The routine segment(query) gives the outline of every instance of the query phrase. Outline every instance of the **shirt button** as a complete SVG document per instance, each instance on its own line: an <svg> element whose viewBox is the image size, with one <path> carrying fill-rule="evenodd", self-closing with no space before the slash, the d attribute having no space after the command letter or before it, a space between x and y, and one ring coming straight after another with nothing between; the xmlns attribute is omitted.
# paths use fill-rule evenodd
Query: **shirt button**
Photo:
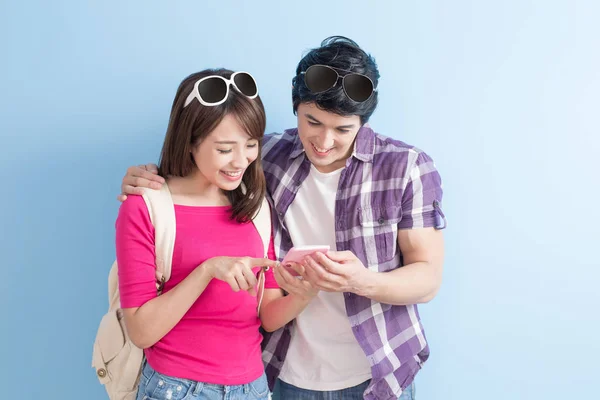
<svg viewBox="0 0 600 400"><path fill-rule="evenodd" d="M383 224L385 221L383 217L381 217L378 219L378 223L380 224Z"/></svg>

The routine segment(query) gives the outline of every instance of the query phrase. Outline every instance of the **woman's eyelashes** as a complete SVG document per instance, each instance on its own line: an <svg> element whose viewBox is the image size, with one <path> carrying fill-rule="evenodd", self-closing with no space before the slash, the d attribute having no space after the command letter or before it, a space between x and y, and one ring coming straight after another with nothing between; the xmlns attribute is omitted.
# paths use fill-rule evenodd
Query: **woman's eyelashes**
<svg viewBox="0 0 600 400"><path fill-rule="evenodd" d="M221 154L227 154L232 152L232 149L217 149L217 151ZM256 143L251 143L246 145L246 147L250 149L255 148L256 148L258 144Z"/></svg>

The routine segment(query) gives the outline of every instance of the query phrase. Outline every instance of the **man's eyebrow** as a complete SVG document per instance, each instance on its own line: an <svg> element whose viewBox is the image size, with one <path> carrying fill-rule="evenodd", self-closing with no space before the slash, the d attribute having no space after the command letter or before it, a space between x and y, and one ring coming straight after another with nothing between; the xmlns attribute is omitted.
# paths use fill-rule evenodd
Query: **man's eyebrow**
<svg viewBox="0 0 600 400"><path fill-rule="evenodd" d="M310 119L314 120L316 122L322 123L319 120L310 114L308 113L306 113L305 116Z"/></svg>
<svg viewBox="0 0 600 400"><path fill-rule="evenodd" d="M354 128L355 126L355 124L347 124L349 125L345 125L337 126L336 129L347 129ZM313 120L314 122L321 123L319 120L310 114L308 113L307 113L304 115L308 118Z"/></svg>

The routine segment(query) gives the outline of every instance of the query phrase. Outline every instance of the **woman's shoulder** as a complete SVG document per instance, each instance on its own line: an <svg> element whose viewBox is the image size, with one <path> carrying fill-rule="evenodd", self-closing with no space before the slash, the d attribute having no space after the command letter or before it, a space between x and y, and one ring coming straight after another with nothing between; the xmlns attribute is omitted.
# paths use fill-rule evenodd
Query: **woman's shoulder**
<svg viewBox="0 0 600 400"><path fill-rule="evenodd" d="M126 200L124 200L120 206L117 219L117 224L123 221L146 225L151 225L150 216L144 198L139 195L128 195Z"/></svg>

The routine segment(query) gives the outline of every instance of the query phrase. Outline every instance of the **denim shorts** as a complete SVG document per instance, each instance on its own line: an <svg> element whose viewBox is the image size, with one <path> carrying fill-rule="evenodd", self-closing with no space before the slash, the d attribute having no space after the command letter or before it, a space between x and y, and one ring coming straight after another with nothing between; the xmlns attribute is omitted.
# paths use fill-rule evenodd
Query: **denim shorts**
<svg viewBox="0 0 600 400"><path fill-rule="evenodd" d="M140 380L136 400L240 400L259 400L268 399L269 391L266 377L264 373L256 380L247 384L237 385L221 385L198 382L192 380L176 378L164 375L156 371L145 361Z"/></svg>
<svg viewBox="0 0 600 400"><path fill-rule="evenodd" d="M362 400L364 392L371 381L367 381L356 386L340 390L328 391L317 391L302 389L284 382L278 379L273 394L273 400ZM415 400L415 385L413 381L402 393L398 400Z"/></svg>

